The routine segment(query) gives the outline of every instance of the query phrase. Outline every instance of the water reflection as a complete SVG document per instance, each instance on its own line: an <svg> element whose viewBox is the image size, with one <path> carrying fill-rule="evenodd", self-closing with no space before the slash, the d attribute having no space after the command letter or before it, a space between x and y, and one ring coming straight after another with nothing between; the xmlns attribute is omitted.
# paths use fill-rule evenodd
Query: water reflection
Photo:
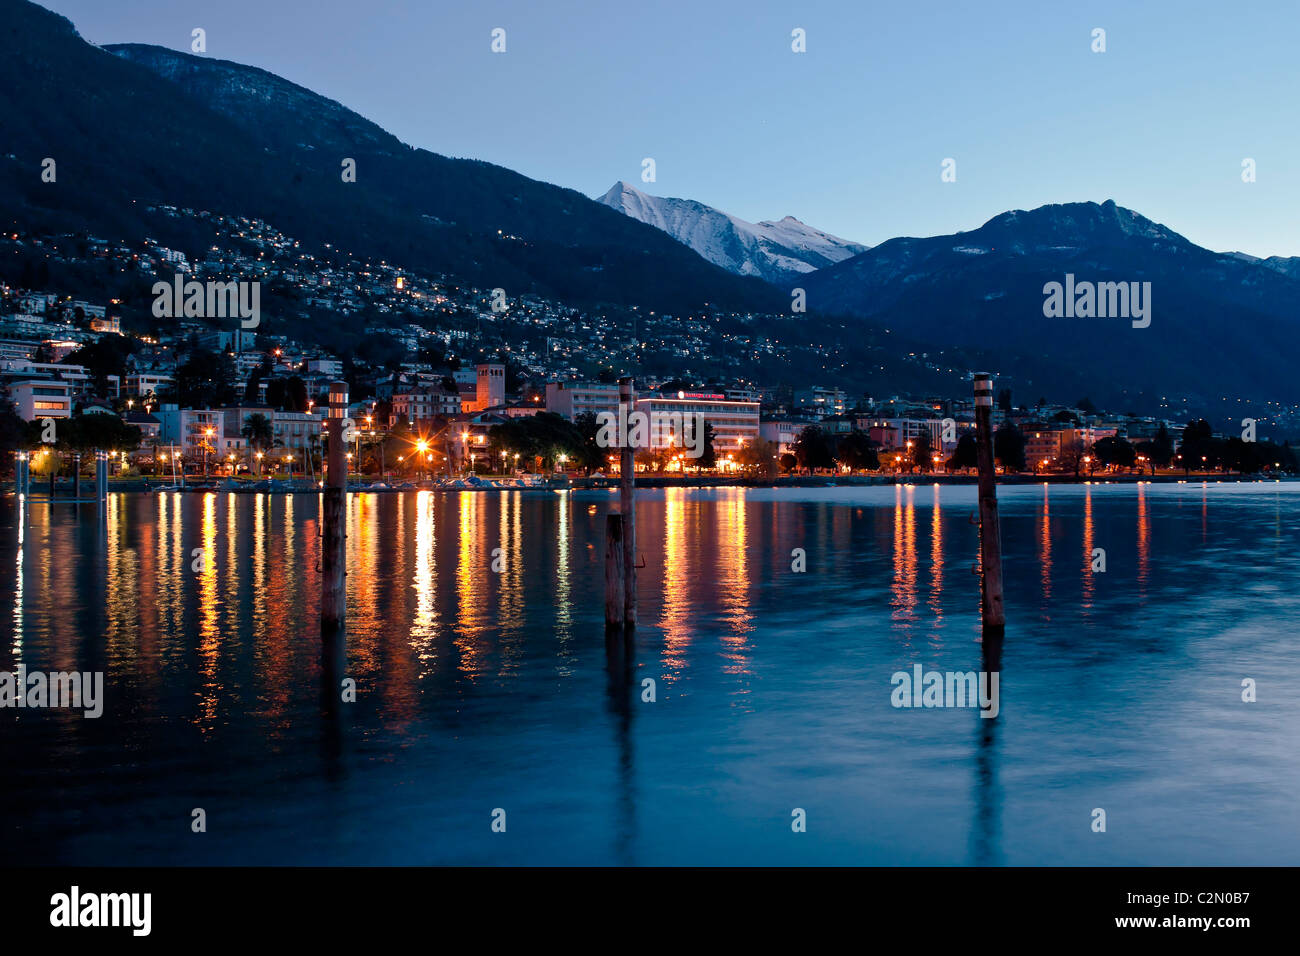
<svg viewBox="0 0 1300 956"><path fill-rule="evenodd" d="M943 582L944 560L943 537L943 516L941 504L941 486L936 483L933 487L933 496L930 531L931 559L929 606L935 628L941 627L943 619Z"/></svg>
<svg viewBox="0 0 1300 956"><path fill-rule="evenodd" d="M668 681L685 666L694 628L692 618L693 602L689 589L696 575L692 560L695 535L688 532L687 513L698 506L683 489L665 490L663 508L663 578L661 586L663 597L660 625L664 636L662 662ZM642 527L638 527L638 546L647 546ZM640 515L637 522L643 527L648 523Z"/></svg>
<svg viewBox="0 0 1300 956"><path fill-rule="evenodd" d="M414 498L416 514L413 587L416 597L414 617L410 631L411 645L420 663L419 677L425 677L434 669L437 658L438 615L435 597L435 576L437 568L434 494L429 491L419 491Z"/></svg>
<svg viewBox="0 0 1300 956"><path fill-rule="evenodd" d="M1052 598L1052 539L1050 501L1050 492L1048 484L1044 483L1041 510L1039 514L1039 561L1041 568L1041 595L1044 619L1051 620Z"/></svg>
<svg viewBox="0 0 1300 956"><path fill-rule="evenodd" d="M1145 601L1149 574L1150 550L1150 522L1147 499L1147 486L1141 483L1136 487L1137 501L1137 544L1138 560L1137 581L1140 600Z"/></svg>
<svg viewBox="0 0 1300 956"><path fill-rule="evenodd" d="M1095 580L1092 568L1094 559L1093 485L1088 482L1084 487L1083 520L1083 557L1081 610L1085 616L1092 607Z"/></svg>
<svg viewBox="0 0 1300 956"><path fill-rule="evenodd" d="M896 485L894 489L895 496L893 542L894 583L893 618L900 632L905 635L910 632L912 624L917 620L915 610L917 603L916 585L917 579L916 525L914 501L914 485Z"/></svg>
<svg viewBox="0 0 1300 956"><path fill-rule="evenodd" d="M734 675L747 675L749 659L746 652L746 638L754 626L751 612L749 563L752 558L749 547L745 490L740 489L717 504L717 549L715 553L718 567L717 593L723 626L721 638L724 648L725 672Z"/></svg>
<svg viewBox="0 0 1300 956"><path fill-rule="evenodd" d="M202 495L201 546L194 554L190 570L198 573L198 641L199 673L202 681L199 697L199 711L197 722L201 729L208 732L217 716L219 686L217 682L218 647L221 630L218 620L221 604L217 589L216 521L215 517L216 493L206 493Z"/></svg>
<svg viewBox="0 0 1300 956"><path fill-rule="evenodd" d="M603 647L603 516L616 499L597 492L348 496L348 666L361 691L342 722L322 725L309 689L318 678L319 497L197 494L111 495L99 524L65 509L15 507L5 514L15 573L0 576L0 600L7 600L0 665L79 667L102 657L114 701L129 702L98 725L58 716L29 738L0 725L14 780L0 798L0 818L49 823L2 831L19 848L37 832L70 834L56 842L71 856L98 846L148 850L147 860L170 858L135 819L157 818L141 793L174 802L193 791L266 801L225 844L254 855L275 818L271 844L285 862L340 850L311 821L328 810L354 829L402 846L400 818L455 819L459 800L512 787L546 807L569 806L594 826L565 831L577 860L627 863L679 858L719 862L713 851L745 829L746 809L775 791L813 787L841 815L881 811L882 796L915 786L960 825L960 838L943 849L942 862L1020 863L1024 847L1002 837L1012 779L1069 791L1074 770L1091 752L1043 720L1061 718L1083 735L1132 729L1114 706L1138 675L1159 693L1162 659L1187 667L1180 635L1216 623L1214 587L1180 556L1206 532L1209 490L1197 490L1024 487L1001 497L1015 693L1002 668L1002 643L952 637L978 630L978 579L966 573L979 551L966 488L897 486L862 493L859 500L775 498L762 489L648 492L638 504L642 627ZM923 711L879 734L895 713L870 690L901 651L920 646L928 666L968 670L1000 671L1005 719ZM1297 574L1273 559L1292 550L1300 507L1271 493L1253 526L1241 503L1215 530L1251 570L1262 550L1286 602ZM1074 561L1055 561L1053 536L1086 552L1080 594L1092 620L1053 627L1053 603L1074 602ZM1197 660L1223 671L1244 652L1240 631L1226 648L1227 627L1199 639ZM1104 541L1136 541L1136 568L1117 557L1097 592L1090 551ZM78 818L61 830L39 797L53 780L68 783ZM461 859L483 851L442 830L418 859ZM1134 603L1151 607L1137 629L1162 636L1138 653L1113 635L1134 632ZM863 861L878 860L883 842L866 827L850 842ZM710 795L695 802L678 840L670 834L686 793ZM925 834L925 821L891 804L886 816ZM1186 622L1184 590L1199 583L1204 599ZM658 702L640 701L642 677L657 681ZM1167 761L1195 763L1169 735ZM808 572L791 570L793 546L807 549ZM1256 727L1236 747L1276 738ZM374 862L374 850L356 845L349 859ZM1202 522L1176 510L1201 499ZM1218 738L1200 737L1195 756L1203 760ZM130 775L116 772L125 751L133 762ZM95 783L78 785L64 764ZM1027 704L1051 700L1042 715Z"/></svg>
<svg viewBox="0 0 1300 956"><path fill-rule="evenodd" d="M457 495L458 523L456 578L457 615L455 629L458 636L455 641L460 669L469 676L480 674L486 660L486 651L480 638L486 634L489 625L487 575L490 571L490 563L481 559L481 546L485 539L486 510L482 495L465 492Z"/></svg>

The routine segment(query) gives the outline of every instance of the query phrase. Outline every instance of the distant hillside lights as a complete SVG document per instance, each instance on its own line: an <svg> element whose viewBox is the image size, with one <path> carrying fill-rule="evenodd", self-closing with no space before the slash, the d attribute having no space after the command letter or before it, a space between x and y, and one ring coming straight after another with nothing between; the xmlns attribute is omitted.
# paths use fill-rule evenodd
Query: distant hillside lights
<svg viewBox="0 0 1300 956"><path fill-rule="evenodd" d="M241 328L251 329L260 325L260 281L247 282L235 280L227 282L209 281L203 283L196 280L184 281L182 275L176 274L173 282L159 281L151 288L154 295L153 315L158 318L241 318Z"/></svg>
<svg viewBox="0 0 1300 956"><path fill-rule="evenodd" d="M1075 281L1074 274L1066 274L1064 284L1053 281L1043 285L1044 302L1043 315L1049 318L1131 318L1132 328L1147 328L1151 321L1151 282L1107 282Z"/></svg>

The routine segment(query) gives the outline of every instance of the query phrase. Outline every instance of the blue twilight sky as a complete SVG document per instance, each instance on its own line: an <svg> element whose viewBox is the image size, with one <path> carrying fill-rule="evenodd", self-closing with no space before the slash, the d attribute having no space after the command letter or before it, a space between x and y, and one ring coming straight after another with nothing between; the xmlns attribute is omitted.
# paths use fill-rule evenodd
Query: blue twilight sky
<svg viewBox="0 0 1300 956"><path fill-rule="evenodd" d="M1208 247L1262 255L1300 255L1300 5L1294 0L1233 4L1214 0L921 2L717 0L363 0L44 0L92 42L146 42L188 51L194 26L207 31L207 55L262 67L343 103L415 146L454 156L480 158L596 197L621 178L654 195L694 198L751 221L790 215L844 237L874 244L897 235L923 236L974 228L1001 211L1056 202L1114 199ZM939 166L946 156L957 160L957 182L941 183ZM640 182L642 157L656 159L657 182ZM506 53L491 53L491 30L506 29ZM791 30L806 30L807 53L791 52ZM1092 29L1106 29L1106 53L1092 53ZM1257 163L1257 182L1242 183L1242 160Z"/></svg>

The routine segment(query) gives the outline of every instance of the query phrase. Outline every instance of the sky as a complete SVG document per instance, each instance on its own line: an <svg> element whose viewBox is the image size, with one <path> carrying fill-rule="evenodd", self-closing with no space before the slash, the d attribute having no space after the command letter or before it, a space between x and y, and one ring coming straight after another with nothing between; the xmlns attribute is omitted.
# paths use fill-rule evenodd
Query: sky
<svg viewBox="0 0 1300 956"><path fill-rule="evenodd" d="M1300 256L1300 58L1296 52L1300 4L1292 0L1231 4L1201 0L1122 2L808 0L782 3L761 0L245 0L43 0L93 43L144 42L189 52L193 28L206 30L207 56L255 65L341 102L411 145L452 156L482 159L597 197L621 178L650 194L695 199L750 221L791 216L841 237L874 244L895 236L926 236L972 229L1003 211L1062 202L1115 200L1213 250ZM492 30L505 29L505 53L492 53ZM656 181L642 182L642 160L654 158ZM792 52L794 29L804 30L807 52ZM955 159L956 181L942 182L942 163ZM1254 160L1255 182L1243 182L1243 160ZM1094 52L1094 29L1105 30L1105 52Z"/></svg>

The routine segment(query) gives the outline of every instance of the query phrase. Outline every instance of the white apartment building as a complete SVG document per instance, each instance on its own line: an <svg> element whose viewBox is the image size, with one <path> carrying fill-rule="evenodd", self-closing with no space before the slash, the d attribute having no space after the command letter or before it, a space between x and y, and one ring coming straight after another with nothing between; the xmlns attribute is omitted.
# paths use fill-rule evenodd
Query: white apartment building
<svg viewBox="0 0 1300 956"><path fill-rule="evenodd" d="M185 457L200 458L205 454L214 455L218 452L224 432L224 413L218 409L180 409L176 404L164 404L154 415L160 421L159 443L175 446Z"/></svg>
<svg viewBox="0 0 1300 956"><path fill-rule="evenodd" d="M11 382L7 384L15 410L20 417L27 421L48 417L58 419L71 417L73 401L71 384L57 379L25 379Z"/></svg>
<svg viewBox="0 0 1300 956"><path fill-rule="evenodd" d="M584 414L595 414L604 411L617 413L619 390L618 384L571 382L548 382L546 388L546 410L572 420Z"/></svg>
<svg viewBox="0 0 1300 956"><path fill-rule="evenodd" d="M723 394L678 392L670 395L653 395L636 399L636 410L648 414L651 425L651 447L662 448L668 447L672 437L680 443L681 437L673 434L674 423L696 414L701 415L712 428L714 435L713 448L718 456L734 453L747 443L751 443L760 436L760 403L756 401L742 401L728 400Z"/></svg>
<svg viewBox="0 0 1300 956"><path fill-rule="evenodd" d="M173 375L155 372L140 372L127 374L127 392L134 395L145 396L152 392L155 395L159 395L171 387L174 380Z"/></svg>

